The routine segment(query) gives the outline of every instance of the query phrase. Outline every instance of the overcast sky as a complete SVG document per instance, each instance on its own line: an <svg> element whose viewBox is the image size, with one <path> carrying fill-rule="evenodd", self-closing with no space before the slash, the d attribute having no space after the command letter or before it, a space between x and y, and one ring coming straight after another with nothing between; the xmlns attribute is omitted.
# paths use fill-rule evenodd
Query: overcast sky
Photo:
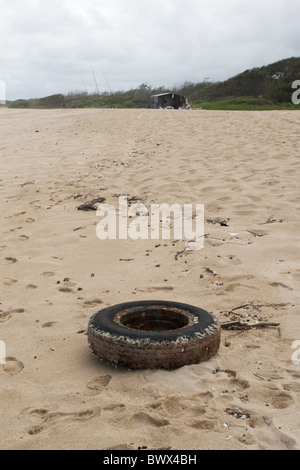
<svg viewBox="0 0 300 470"><path fill-rule="evenodd" d="M0 82L5 83L7 99L42 97L56 93L66 93L77 90L94 92L96 88L94 75L100 92L124 90L146 83L153 87L161 85L168 87L179 85L186 81L199 82L208 77L211 81L224 80L249 68L266 65L281 59L300 56L300 0L0 0Z"/></svg>

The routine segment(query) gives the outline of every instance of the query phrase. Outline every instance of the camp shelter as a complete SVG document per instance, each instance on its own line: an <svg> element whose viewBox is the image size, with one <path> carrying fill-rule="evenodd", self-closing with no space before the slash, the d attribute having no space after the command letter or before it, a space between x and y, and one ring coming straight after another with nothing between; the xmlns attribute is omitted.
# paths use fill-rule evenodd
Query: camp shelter
<svg viewBox="0 0 300 470"><path fill-rule="evenodd" d="M173 93L164 93L160 94L152 95L150 99L150 103L149 107L154 109L161 108L165 108L170 107L176 109L181 108L185 108L186 104L186 100L183 96Z"/></svg>

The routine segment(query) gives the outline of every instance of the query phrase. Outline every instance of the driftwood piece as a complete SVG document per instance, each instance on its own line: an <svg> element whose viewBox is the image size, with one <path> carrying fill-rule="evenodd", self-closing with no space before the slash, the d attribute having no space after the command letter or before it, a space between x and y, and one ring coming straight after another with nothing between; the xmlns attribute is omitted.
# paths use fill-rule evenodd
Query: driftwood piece
<svg viewBox="0 0 300 470"><path fill-rule="evenodd" d="M262 237L268 235L266 234L257 232L249 230L247 230L249 233L256 237Z"/></svg>
<svg viewBox="0 0 300 470"><path fill-rule="evenodd" d="M224 314L227 316L232 313L243 308L247 308L251 307L252 309L256 309L256 310L262 307L271 307L275 309L276 309L279 307L285 307L290 304L289 303L269 304L265 303L257 304L250 302L247 303L228 310L219 312Z"/></svg>
<svg viewBox="0 0 300 470"><path fill-rule="evenodd" d="M261 321L252 323L248 322L244 322L239 320L234 321L224 322L220 324L222 329L232 329L230 328L237 329L245 329L256 328L273 327L277 327L281 324L280 323L270 322Z"/></svg>
<svg viewBox="0 0 300 470"><path fill-rule="evenodd" d="M175 260L177 261L178 260L178 256L182 254L186 251L186 246L183 250L179 251L175 254Z"/></svg>
<svg viewBox="0 0 300 470"><path fill-rule="evenodd" d="M98 197L89 202L84 203L77 207L78 210L82 210L87 211L91 210L95 211L97 210L97 206L95 204L104 202L105 200L105 198L103 197Z"/></svg>

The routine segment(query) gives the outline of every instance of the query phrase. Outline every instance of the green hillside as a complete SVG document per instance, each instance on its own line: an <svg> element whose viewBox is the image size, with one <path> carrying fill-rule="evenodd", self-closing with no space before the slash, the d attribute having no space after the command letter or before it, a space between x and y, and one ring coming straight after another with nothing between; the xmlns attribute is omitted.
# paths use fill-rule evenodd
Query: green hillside
<svg viewBox="0 0 300 470"><path fill-rule="evenodd" d="M73 92L66 95L58 94L42 98L25 100L21 99L7 104L13 108L27 108L44 109L65 107L72 108L109 108L113 107L120 108L147 108L151 95L171 91L187 97L190 103L194 108L213 109L251 110L270 109L300 109L299 105L295 106L291 100L293 91L292 84L295 80L300 80L300 58L294 58L285 59L272 64L247 70L223 82L214 83L205 81L197 83L187 82L171 89L162 86L158 88L152 88L147 84L142 84L138 88L125 91L119 91L110 93L92 94L85 92Z"/></svg>
<svg viewBox="0 0 300 470"><path fill-rule="evenodd" d="M232 105L236 104L256 106L260 106L279 107L285 105L295 106L291 104L292 88L292 83L296 80L300 80L300 58L291 58L279 61L270 65L245 71L223 82L212 84L206 88L200 91L194 99L195 103L201 104L201 102L210 103L216 103L210 105L213 109L217 104L218 101L220 106L225 100L229 106L230 101ZM244 97L241 102L236 98Z"/></svg>

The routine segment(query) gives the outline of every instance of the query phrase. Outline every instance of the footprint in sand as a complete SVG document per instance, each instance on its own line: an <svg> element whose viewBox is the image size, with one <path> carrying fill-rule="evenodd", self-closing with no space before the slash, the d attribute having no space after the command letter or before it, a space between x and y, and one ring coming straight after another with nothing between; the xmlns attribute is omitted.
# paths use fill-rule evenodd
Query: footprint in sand
<svg viewBox="0 0 300 470"><path fill-rule="evenodd" d="M29 218L26 219L27 224L28 223L32 223L35 222L35 219L29 217Z"/></svg>
<svg viewBox="0 0 300 470"><path fill-rule="evenodd" d="M5 260L6 262L12 264L18 261L17 260L17 259L13 257L6 257Z"/></svg>
<svg viewBox="0 0 300 470"><path fill-rule="evenodd" d="M90 307L94 307L98 305L103 303L103 301L97 298L92 299L88 300L83 303L83 307L86 308Z"/></svg>
<svg viewBox="0 0 300 470"><path fill-rule="evenodd" d="M178 399L178 396L170 396L163 399L162 404L163 407L167 414L174 416L178 416L182 414L185 411L186 407L182 401Z"/></svg>
<svg viewBox="0 0 300 470"><path fill-rule="evenodd" d="M51 277L55 275L55 274L54 272L46 271L47 272L43 272L41 275L45 277Z"/></svg>
<svg viewBox="0 0 300 470"><path fill-rule="evenodd" d="M276 393L272 396L271 403L272 406L277 409L283 409L287 408L293 404L295 402L294 401L290 394L283 392L278 392L280 393Z"/></svg>
<svg viewBox="0 0 300 470"><path fill-rule="evenodd" d="M25 241L29 239L29 236L25 235L21 235L17 238L21 241Z"/></svg>
<svg viewBox="0 0 300 470"><path fill-rule="evenodd" d="M51 327L57 323L56 321L49 321L51 322L47 322L41 325L42 328L46 328Z"/></svg>
<svg viewBox="0 0 300 470"><path fill-rule="evenodd" d="M223 290L226 292L230 292L235 290L236 289L242 288L252 290L256 290L256 287L240 283L233 283L225 286Z"/></svg>
<svg viewBox="0 0 300 470"><path fill-rule="evenodd" d="M272 287L281 287L287 289L291 291L293 291L293 289L286 285L280 282L273 282L268 284Z"/></svg>
<svg viewBox="0 0 300 470"><path fill-rule="evenodd" d="M28 284L26 287L26 289L36 289L38 286L34 284Z"/></svg>
<svg viewBox="0 0 300 470"><path fill-rule="evenodd" d="M125 404L124 404L120 402L121 403L110 403L110 404L103 407L104 410L111 411L125 409Z"/></svg>
<svg viewBox="0 0 300 470"><path fill-rule="evenodd" d="M1 280L2 283L7 286L11 286L15 284L17 281L18 280L7 278L5 278Z"/></svg>
<svg viewBox="0 0 300 470"><path fill-rule="evenodd" d="M257 433L261 434L260 443L261 441L262 446L267 437L267 446L269 438L271 440L273 445L279 450L286 450L284 449L292 450L296 450L296 441L289 435L284 433L277 428L274 424L272 418L265 416L261 418L257 418L256 420L253 420L255 424L252 423L252 426L257 428Z"/></svg>
<svg viewBox="0 0 300 470"><path fill-rule="evenodd" d="M206 430L211 430L215 428L218 424L218 421L217 421L213 419L205 419L201 420L196 420L190 423L190 426L195 429Z"/></svg>
<svg viewBox="0 0 300 470"><path fill-rule="evenodd" d="M61 292L68 293L73 292L73 289L69 287L64 286L57 289Z"/></svg>
<svg viewBox="0 0 300 470"><path fill-rule="evenodd" d="M30 421L37 424L35 424L29 428L28 433L32 435L34 434L38 434L44 430L50 428L59 424L66 421L79 421L84 422L99 416L101 412L101 408L97 405L96 407L79 411L73 412L67 412L51 411L46 408L27 408L21 412L22 414L26 414Z"/></svg>
<svg viewBox="0 0 300 470"><path fill-rule="evenodd" d="M300 393L300 383L298 382L292 382L283 385L283 389L289 391L293 392Z"/></svg>
<svg viewBox="0 0 300 470"><path fill-rule="evenodd" d="M200 394L194 395L192 399L187 399L183 397L179 400L177 395L170 396L162 400L162 407L165 411L168 416L176 417L180 417L184 416L184 421L190 426L196 429L212 429L214 425L210 427L206 422L210 422L210 418L203 418L207 410L207 403L213 399L213 394L209 391ZM196 399L199 404L192 403Z"/></svg>
<svg viewBox="0 0 300 470"><path fill-rule="evenodd" d="M246 389L250 388L250 384L247 380L239 378L233 378L235 379L230 379L232 380L232 384L240 391L246 390Z"/></svg>
<svg viewBox="0 0 300 470"><path fill-rule="evenodd" d="M26 214L26 211L22 211L24 212L15 213L13 216L17 217L18 216Z"/></svg>
<svg viewBox="0 0 300 470"><path fill-rule="evenodd" d="M242 263L242 262L239 258L234 255L229 255L229 258L228 256L230 264L237 265L243 264Z"/></svg>
<svg viewBox="0 0 300 470"><path fill-rule="evenodd" d="M134 413L131 417L127 418L125 418L126 421L128 426L134 425L132 426L141 425L143 428L145 425L149 425L155 427L163 427L169 425L170 423L167 419L160 417L153 416L147 413L140 411L141 412Z"/></svg>
<svg viewBox="0 0 300 470"><path fill-rule="evenodd" d="M76 286L77 283L72 281L68 278L65 278L64 281L63 285L58 288L58 289L60 292L64 292L68 293L69 292L73 292L73 291L72 287Z"/></svg>
<svg viewBox="0 0 300 470"><path fill-rule="evenodd" d="M0 311L0 322L3 321L5 321L11 318L12 315L16 313L24 313L24 308L16 308L14 309L10 309L5 311L1 310Z"/></svg>
<svg viewBox="0 0 300 470"><path fill-rule="evenodd" d="M92 396L94 396L100 394L105 388L109 383L112 377L109 375L102 375L104 376L99 376L94 378L87 383L87 390L85 391L85 395Z"/></svg>
<svg viewBox="0 0 300 470"><path fill-rule="evenodd" d="M19 373L24 368L24 364L20 361L18 360L14 357L6 357L6 361L3 367L5 373L6 373L10 375L15 375Z"/></svg>

